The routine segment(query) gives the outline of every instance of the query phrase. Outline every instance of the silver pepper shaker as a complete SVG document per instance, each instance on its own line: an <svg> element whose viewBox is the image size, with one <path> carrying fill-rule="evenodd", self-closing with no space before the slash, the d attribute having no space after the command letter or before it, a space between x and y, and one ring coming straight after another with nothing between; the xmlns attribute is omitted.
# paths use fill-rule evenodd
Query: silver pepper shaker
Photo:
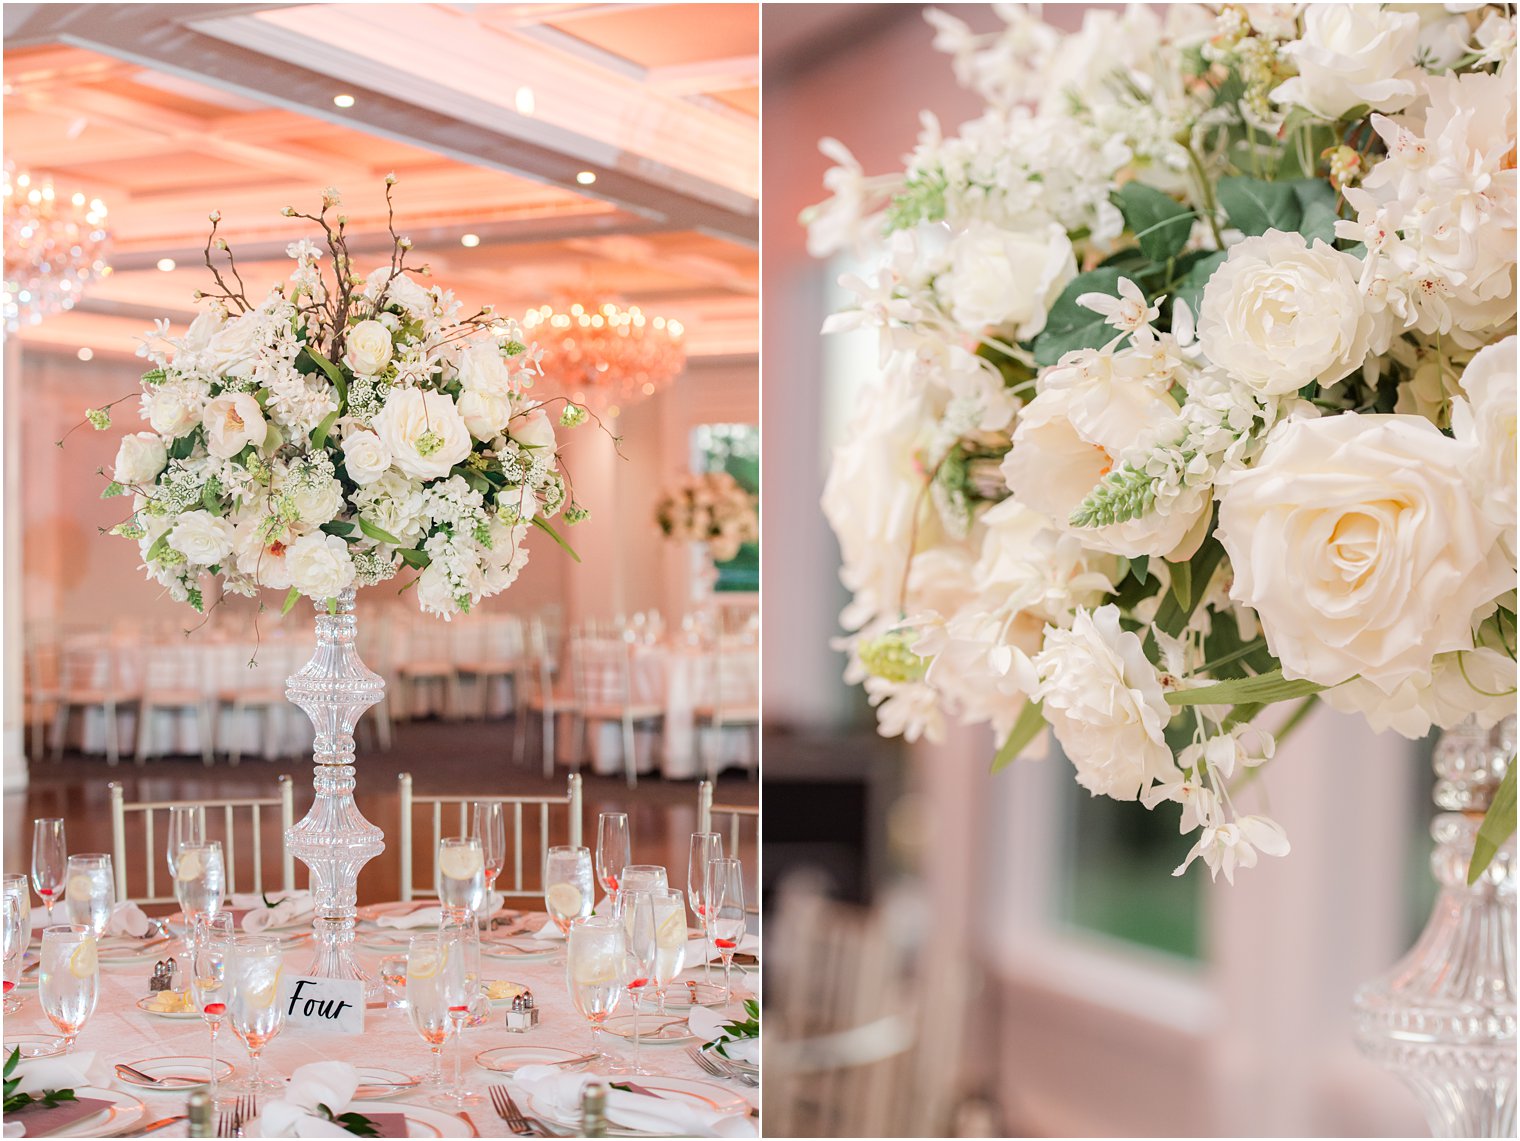
<svg viewBox="0 0 1520 1141"><path fill-rule="evenodd" d="M599 1081L590 1081L583 1089L581 1104L581 1127L579 1135L583 1137L598 1138L607 1137L606 1104L606 1087Z"/></svg>
<svg viewBox="0 0 1520 1141"><path fill-rule="evenodd" d="M539 1011L535 1004L531 991L525 990L522 994L515 996L505 1016L505 1023L507 1031L521 1033L539 1025Z"/></svg>
<svg viewBox="0 0 1520 1141"><path fill-rule="evenodd" d="M156 962L150 976L149 985L150 992L155 993L171 989L171 970L168 962L160 960Z"/></svg>
<svg viewBox="0 0 1520 1141"><path fill-rule="evenodd" d="M190 1093L187 1100L188 1136L194 1138L207 1138L215 1136L213 1125L213 1101L206 1091L198 1090Z"/></svg>

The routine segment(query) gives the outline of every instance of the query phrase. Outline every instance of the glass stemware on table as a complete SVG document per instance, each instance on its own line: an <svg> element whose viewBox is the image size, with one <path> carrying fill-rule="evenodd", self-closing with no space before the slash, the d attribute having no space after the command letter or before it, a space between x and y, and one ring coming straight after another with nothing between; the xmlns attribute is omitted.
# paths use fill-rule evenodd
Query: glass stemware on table
<svg viewBox="0 0 1520 1141"><path fill-rule="evenodd" d="M627 1072L627 1068L613 1061L603 1048L604 1024L619 1004L623 991L627 954L627 932L621 919L608 916L583 918L570 925L567 936L566 983L572 1005L591 1028L590 1052L595 1056L592 1063L602 1062L603 1073Z"/></svg>
<svg viewBox="0 0 1520 1141"><path fill-rule="evenodd" d="M219 913L226 893L226 877L221 841L201 841L180 843L175 860L175 894L184 916L187 930L193 932L199 918Z"/></svg>
<svg viewBox="0 0 1520 1141"><path fill-rule="evenodd" d="M654 915L654 899L652 890L625 887L618 895L617 913L624 925L626 936L626 987L631 1007L633 1051L631 1073L646 1074L641 1061L640 999L653 980L656 955L656 929Z"/></svg>
<svg viewBox="0 0 1520 1141"><path fill-rule="evenodd" d="M172 882L178 880L178 856L182 845L198 845L206 843L204 805L192 805L176 805L170 807L166 841L166 860Z"/></svg>
<svg viewBox="0 0 1520 1141"><path fill-rule="evenodd" d="M15 908L18 942L13 948L7 943L4 997L0 1007L7 1014L19 1008L23 1000L20 994L16 991L25 954L31 939L31 886L27 876L17 873L8 873L0 878L0 901ZM13 952L15 957L14 974L10 970L10 956Z"/></svg>
<svg viewBox="0 0 1520 1141"><path fill-rule="evenodd" d="M706 884L708 867L712 860L723 858L723 846L721 834L712 832L701 832L690 835L687 889L688 899L698 925L705 934L707 929L707 891ZM711 970L710 955L704 955L704 982L711 986Z"/></svg>
<svg viewBox="0 0 1520 1141"><path fill-rule="evenodd" d="M67 856L64 895L70 924L88 926L97 938L104 934L115 905L115 878L110 855L102 853L86 853Z"/></svg>
<svg viewBox="0 0 1520 1141"><path fill-rule="evenodd" d="M566 936L575 920L590 917L594 906L594 889L591 852L583 846L554 846L546 852L543 878L546 909L551 919Z"/></svg>
<svg viewBox="0 0 1520 1141"><path fill-rule="evenodd" d="M437 852L435 884L444 920L477 915L485 904L486 894L485 858L480 838L476 836L441 838Z"/></svg>
<svg viewBox="0 0 1520 1141"><path fill-rule="evenodd" d="M57 903L66 881L67 849L64 822L61 818L39 818L34 820L31 871L33 885L45 905L48 925L52 924L53 907Z"/></svg>
<svg viewBox="0 0 1520 1141"><path fill-rule="evenodd" d="M227 1011L229 962L234 952L232 917L224 912L198 916L189 938L189 989L191 997L207 1026L210 1040L209 1058L210 1064L208 1093L214 1103L217 1092L217 1047L219 1030Z"/></svg>
<svg viewBox="0 0 1520 1141"><path fill-rule="evenodd" d="M685 965L687 942L686 912L683 893L675 889L669 889L652 893L656 949L653 976L658 1002L658 1013L663 1021L665 1014L666 995L670 984L679 976ZM659 1026L651 1037L658 1038L665 1036L665 1031L674 1027Z"/></svg>
<svg viewBox="0 0 1520 1141"><path fill-rule="evenodd" d="M707 919L706 928L706 941L715 948L721 957L724 974L724 1004L731 1002L733 996L730 974L733 957L747 929L747 918L744 902L743 869L740 859L728 857L709 862L705 883Z"/></svg>
<svg viewBox="0 0 1520 1141"><path fill-rule="evenodd" d="M466 1085L463 1075L463 1031L470 1022L474 1007L481 998L481 979L479 935L471 915L460 922L445 925L439 932L440 959L438 975L440 992L448 1014L448 1023L455 1039L453 1088L434 1097L436 1102L458 1108L480 1103L483 1099L478 1091Z"/></svg>
<svg viewBox="0 0 1520 1141"><path fill-rule="evenodd" d="M256 1095L281 1091L286 1087L283 1081L264 1077L259 1066L264 1047L279 1034L284 1024L284 1005L279 1000L282 959L278 938L265 935L241 935L233 937L226 969L227 1016L234 1033L244 1044L249 1055L250 1069L244 1080L233 1087L239 1092Z"/></svg>
<svg viewBox="0 0 1520 1141"><path fill-rule="evenodd" d="M71 1053L76 1037L93 1013L98 999L99 971L96 935L91 927L80 924L48 926L43 932L39 981L39 1002L44 1013L64 1040L64 1053Z"/></svg>
<svg viewBox="0 0 1520 1141"><path fill-rule="evenodd" d="M9 1013L19 1008L22 1000L16 989L19 984L23 958L29 941L29 927L23 920L21 908L17 899L13 894L7 893L0 897L0 956L3 960L3 988L4 992L3 1011Z"/></svg>
<svg viewBox="0 0 1520 1141"><path fill-rule="evenodd" d="M620 891L638 891L663 890L668 887L668 874L665 866L641 864L624 866L620 878Z"/></svg>
<svg viewBox="0 0 1520 1141"><path fill-rule="evenodd" d="M491 920L486 911L486 904L504 867L506 858L506 830L504 805L498 801L478 801L469 804L470 826L469 835L479 840L483 858L484 900L478 917L484 930L489 930Z"/></svg>
<svg viewBox="0 0 1520 1141"><path fill-rule="evenodd" d="M442 1086L442 1050L447 1037L449 1024L449 1008L441 974L443 955L442 937L437 931L412 936L409 941L405 977L406 1001L413 1027L428 1045L431 1054L430 1067L422 1082L426 1088L436 1089Z"/></svg>
<svg viewBox="0 0 1520 1141"><path fill-rule="evenodd" d="M619 887L619 875L622 869L631 863L631 839L628 814L624 813L604 812L599 815L596 854L596 873L599 884L608 897L615 902Z"/></svg>

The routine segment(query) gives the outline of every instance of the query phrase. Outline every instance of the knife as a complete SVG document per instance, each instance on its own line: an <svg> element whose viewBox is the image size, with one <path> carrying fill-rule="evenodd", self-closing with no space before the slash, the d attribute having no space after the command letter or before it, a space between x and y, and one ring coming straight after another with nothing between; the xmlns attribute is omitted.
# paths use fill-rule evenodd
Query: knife
<svg viewBox="0 0 1520 1141"><path fill-rule="evenodd" d="M120 1137L137 1137L147 1135L174 1123L187 1120L189 1115L181 1114L160 1119L139 1128L126 1132L114 1135Z"/></svg>

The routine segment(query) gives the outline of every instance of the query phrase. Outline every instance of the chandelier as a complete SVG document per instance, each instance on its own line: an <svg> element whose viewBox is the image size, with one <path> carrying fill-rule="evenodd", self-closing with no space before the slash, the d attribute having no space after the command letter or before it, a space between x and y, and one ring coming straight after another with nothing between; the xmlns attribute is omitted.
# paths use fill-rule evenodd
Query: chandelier
<svg viewBox="0 0 1520 1141"><path fill-rule="evenodd" d="M647 315L636 306L624 308L610 301L588 304L576 302L554 307L546 304L526 313L524 328L542 350L541 362L545 376L558 383L578 402L610 407L643 399L668 386L684 367L683 325L677 320Z"/></svg>
<svg viewBox="0 0 1520 1141"><path fill-rule="evenodd" d="M12 164L6 162L0 187L4 213L4 290L0 310L6 332L13 332L23 325L34 325L50 315L74 307L87 283L110 272L105 259L110 237L106 224L107 209L102 201L79 192L66 196L58 194L50 179L15 172Z"/></svg>

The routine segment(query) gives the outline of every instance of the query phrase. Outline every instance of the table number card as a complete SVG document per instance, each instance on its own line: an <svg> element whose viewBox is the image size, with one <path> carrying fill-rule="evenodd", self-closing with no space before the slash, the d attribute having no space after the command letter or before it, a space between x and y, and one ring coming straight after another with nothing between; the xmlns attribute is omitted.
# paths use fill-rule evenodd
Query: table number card
<svg viewBox="0 0 1520 1141"><path fill-rule="evenodd" d="M283 1005L287 1025L292 1029L309 1029L320 1033L359 1034L363 1032L365 1003L364 987L362 981L287 975L282 982L280 1001Z"/></svg>

